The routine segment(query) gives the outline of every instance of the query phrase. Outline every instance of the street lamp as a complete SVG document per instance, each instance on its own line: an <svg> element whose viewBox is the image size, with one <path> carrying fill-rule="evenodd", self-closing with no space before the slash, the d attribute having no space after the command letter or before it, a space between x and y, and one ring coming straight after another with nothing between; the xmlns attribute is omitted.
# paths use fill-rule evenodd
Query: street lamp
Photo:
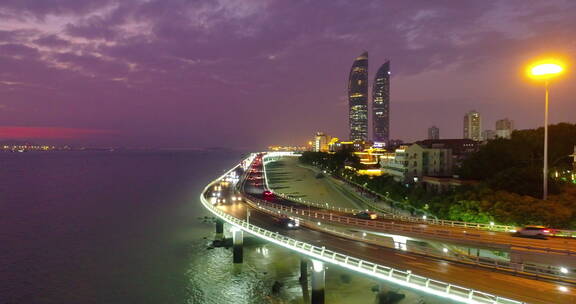
<svg viewBox="0 0 576 304"><path fill-rule="evenodd" d="M539 80L544 80L545 88L545 106L544 129L544 148L543 171L543 200L547 200L548 188L548 119L549 97L549 83L551 79L564 71L564 67L560 62L553 60L547 60L538 62L530 66L528 70L528 74L531 78Z"/></svg>

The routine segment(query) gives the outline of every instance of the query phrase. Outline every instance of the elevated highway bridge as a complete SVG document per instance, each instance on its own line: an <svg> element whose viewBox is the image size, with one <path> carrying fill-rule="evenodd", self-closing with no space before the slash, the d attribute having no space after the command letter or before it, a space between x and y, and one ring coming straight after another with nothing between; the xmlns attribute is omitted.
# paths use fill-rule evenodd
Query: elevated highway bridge
<svg viewBox="0 0 576 304"><path fill-rule="evenodd" d="M555 259L559 255L565 258L567 264L572 261L571 247L566 247L562 241L548 243L533 243L528 240L514 238L506 233L469 229L465 233L459 228L445 229L448 227L388 219L374 221L355 218L350 212L323 209L318 207L304 206L293 201L277 197L272 201L260 199L267 183L251 183L246 181L252 177L264 174L262 157L255 154L206 187L200 198L205 207L221 220L216 227L217 234L222 234L224 221L231 227L234 240L234 262L242 262L242 240L244 232L259 238L269 241L300 254L304 261L311 261L312 303L323 303L325 264L332 264L383 281L387 281L462 303L504 303L508 304L531 303L576 303L576 288L569 273L563 273L566 268L550 267L546 272L530 274L522 269L509 270L504 267L494 267L452 259L440 252L424 253L406 246L408 239L424 239L442 242L454 242L468 245L512 250L516 245L531 252L534 248L550 259ZM278 219L283 217L298 218L303 226L295 231L278 225ZM303 276L307 276L308 267L302 267ZM403 240L405 247L398 246L396 240ZM561 253L549 252L558 249ZM447 232L437 232L440 228ZM515 245L507 244L508 240Z"/></svg>

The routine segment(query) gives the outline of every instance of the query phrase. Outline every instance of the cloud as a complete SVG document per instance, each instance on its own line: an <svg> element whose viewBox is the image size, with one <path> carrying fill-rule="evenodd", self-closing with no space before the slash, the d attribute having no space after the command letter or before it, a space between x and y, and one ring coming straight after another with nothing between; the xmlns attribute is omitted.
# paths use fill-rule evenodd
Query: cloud
<svg viewBox="0 0 576 304"><path fill-rule="evenodd" d="M4 56L16 58L20 59L25 58L38 56L39 52L36 48L26 46L21 44L16 44L10 43L8 44L0 44L0 56Z"/></svg>
<svg viewBox="0 0 576 304"><path fill-rule="evenodd" d="M61 38L57 35L51 34L53 35L45 35L33 41L36 44L42 46L54 48L65 48L70 46L71 44L69 41Z"/></svg>
<svg viewBox="0 0 576 304"><path fill-rule="evenodd" d="M117 2L114 0L45 0L41 1L29 0L3 0L0 6L1 11L5 16L9 15L22 17L28 15L40 19L44 19L46 16L51 14L56 15L85 14L99 8L107 6L110 2Z"/></svg>
<svg viewBox="0 0 576 304"><path fill-rule="evenodd" d="M559 0L456 1L400 0L345 1L207 0L186 1L182 0L9 0L0 2L0 93L1 102L18 112L17 117L4 115L0 119L17 126L31 121L40 125L58 125L62 122L80 127L85 122L104 128L111 125L145 137L150 134L164 139L200 142L219 139L240 142L240 137L229 135L220 121L232 121L239 132L254 133L258 126L255 121L276 126L276 115L260 115L256 109L271 108L282 113L288 123L304 114L316 117L309 122L303 119L300 130L321 128L338 133L346 128L346 107L335 107L346 90L346 77L353 58L365 49L369 51L371 64L376 66L385 59L392 59L393 87L393 106L402 108L406 102L425 103L433 92L422 90L422 96L412 96L407 82L425 78L431 89L453 81L456 75L477 75L473 87L486 87L485 94L503 94L504 89L490 90L489 85L494 78L483 75L488 68L494 74L505 75L523 60L534 54L552 50L576 53L576 2ZM470 100L469 89L463 85L450 89L451 100ZM403 136L418 127L393 127ZM216 133L215 137L199 131L208 128Z"/></svg>

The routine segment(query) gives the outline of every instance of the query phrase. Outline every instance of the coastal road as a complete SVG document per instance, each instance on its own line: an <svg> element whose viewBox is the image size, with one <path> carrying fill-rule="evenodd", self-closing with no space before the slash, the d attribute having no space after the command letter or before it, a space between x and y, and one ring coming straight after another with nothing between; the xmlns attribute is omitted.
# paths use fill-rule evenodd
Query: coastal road
<svg viewBox="0 0 576 304"><path fill-rule="evenodd" d="M576 239L571 238L549 237L547 240L517 237L508 232L502 232L482 230L471 228L454 227L421 223L383 217L368 222L359 220L350 213L342 212L311 207L276 196L272 203L300 209L306 214L310 211L314 217L324 215L326 219L330 214L350 218L346 223L352 226L360 227L378 232L402 232L407 236L415 238L432 240L464 245L472 245L477 247L489 249L508 250L515 247L519 250L526 250L543 253L555 253L559 255L569 255L575 260L567 266L576 267ZM249 181L245 187L245 192L260 198L263 189L262 180L258 186L253 186ZM263 168L260 164L256 169L255 175L261 176ZM371 225L366 228L366 224Z"/></svg>
<svg viewBox="0 0 576 304"><path fill-rule="evenodd" d="M318 246L324 246L328 249L393 268L410 270L415 274L498 295L500 296L535 304L546 303L576 303L576 290L574 286L535 280L492 271L477 267L431 259L424 258L402 253L396 250L339 237L304 227L296 230L287 230L282 226L271 216L251 207L244 203L229 204L218 207L229 214L241 219L246 219L248 209L250 213L250 223L270 231L277 232L282 235Z"/></svg>

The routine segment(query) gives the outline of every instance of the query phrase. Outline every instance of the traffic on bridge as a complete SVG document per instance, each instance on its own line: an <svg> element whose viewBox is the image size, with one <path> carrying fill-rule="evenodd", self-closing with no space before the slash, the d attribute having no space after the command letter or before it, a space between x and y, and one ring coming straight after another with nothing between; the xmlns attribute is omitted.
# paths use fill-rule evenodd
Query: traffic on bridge
<svg viewBox="0 0 576 304"><path fill-rule="evenodd" d="M217 233L223 233L222 222L231 224L234 241L234 262L241 262L242 231L273 242L304 255L312 261L312 303L323 303L324 281L324 263L332 263L380 279L387 280L463 303L576 303L575 281L573 276L575 240L565 238L551 238L544 240L513 237L510 232L502 232L479 229L443 226L395 218L370 211L354 210L337 210L302 204L274 193L268 188L265 169L266 153L252 155L219 179L207 186L201 198L205 206L223 221L217 224ZM482 250L495 249L509 252L509 261L492 261L487 257L476 254ZM462 246L468 246L468 252L457 251ZM369 264L371 271L366 270Z"/></svg>

